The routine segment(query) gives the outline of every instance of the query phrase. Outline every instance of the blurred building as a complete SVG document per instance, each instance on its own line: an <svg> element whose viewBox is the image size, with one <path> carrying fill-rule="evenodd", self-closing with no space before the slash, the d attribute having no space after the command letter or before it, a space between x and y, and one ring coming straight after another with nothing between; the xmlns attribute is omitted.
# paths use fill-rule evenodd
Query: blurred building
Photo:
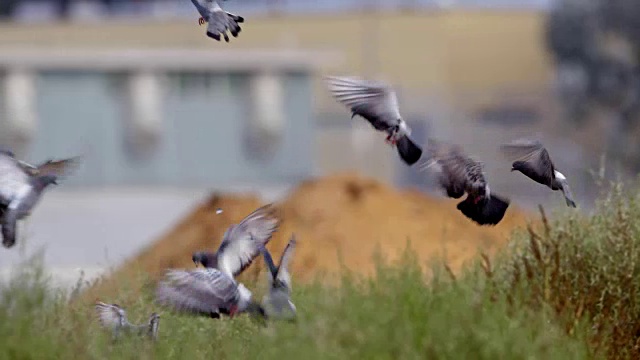
<svg viewBox="0 0 640 360"><path fill-rule="evenodd" d="M22 0L13 7L12 20L0 24L0 68L3 84L0 104L4 142L12 144L20 155L32 161L83 153L87 161L61 188L50 192L34 216L34 244L60 244L47 259L69 264L86 253L83 264L94 264L104 257L92 242L115 252L118 261L162 232L207 189L251 189L275 197L305 177L342 170L356 170L392 184L429 188L428 178L405 165L377 133L361 120L349 120L349 112L330 98L320 77L325 74L352 74L385 80L397 87L403 115L412 124L419 142L433 136L458 143L485 162L492 190L509 196L519 205L532 208L540 203L553 207L565 206L560 196L509 171L510 165L497 151L497 144L515 137L536 135L547 144L558 166L572 179L576 196L587 208L596 194L588 169L597 165L597 156L581 147L572 125L562 121L552 87L552 64L543 45L546 0L502 0L292 1L225 1L226 10L246 16L243 32L228 44L212 41L197 24L198 16L190 1L74 1L69 4L69 22L58 22L57 2ZM80 216L83 226L74 226Z"/></svg>

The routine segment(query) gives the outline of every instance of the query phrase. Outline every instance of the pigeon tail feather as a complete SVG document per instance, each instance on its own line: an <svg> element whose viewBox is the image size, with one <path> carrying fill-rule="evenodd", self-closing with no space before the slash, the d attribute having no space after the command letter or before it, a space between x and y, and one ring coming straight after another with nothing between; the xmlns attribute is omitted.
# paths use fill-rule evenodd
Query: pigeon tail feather
<svg viewBox="0 0 640 360"><path fill-rule="evenodd" d="M406 135L404 135L398 139L396 144L398 153L404 162L408 165L413 165L421 158L423 150L416 144Z"/></svg>

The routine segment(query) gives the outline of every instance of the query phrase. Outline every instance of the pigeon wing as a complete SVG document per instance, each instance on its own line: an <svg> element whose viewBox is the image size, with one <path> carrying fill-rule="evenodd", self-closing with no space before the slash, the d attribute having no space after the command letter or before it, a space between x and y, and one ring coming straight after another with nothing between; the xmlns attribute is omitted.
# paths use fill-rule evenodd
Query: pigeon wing
<svg viewBox="0 0 640 360"><path fill-rule="evenodd" d="M278 269L274 263L271 255L267 249L263 246L260 246L260 250L263 255L264 259L265 262L269 271L269 278L270 286L274 285L273 284L273 280L276 278L278 270Z"/></svg>
<svg viewBox="0 0 640 360"><path fill-rule="evenodd" d="M229 31L233 37L237 37L241 30L239 23L244 22L244 18L224 11L217 2L214 1L207 16L208 27L207 28L207 35L215 40L220 41L222 35L227 43L229 42L229 38L225 31Z"/></svg>
<svg viewBox="0 0 640 360"><path fill-rule="evenodd" d="M231 226L225 233L221 244L217 252L217 268L229 276L233 278L239 274L250 265L255 258L260 254L260 247L267 244L278 227L279 221L271 204L269 204L257 209L242 220L239 224Z"/></svg>
<svg viewBox="0 0 640 360"><path fill-rule="evenodd" d="M235 281L231 278L217 269L207 268L201 268L193 270L185 270L171 269L166 274L166 279L159 284L156 293L156 301L162 304L170 306L179 311L198 313L205 313L216 312L220 309L228 309L239 297L238 287Z"/></svg>
<svg viewBox="0 0 640 360"><path fill-rule="evenodd" d="M98 316L98 319L102 326L109 328L117 327L126 324L128 324L126 316L126 311L117 304L108 304L98 301L95 304L95 309Z"/></svg>
<svg viewBox="0 0 640 360"><path fill-rule="evenodd" d="M289 264L293 256L294 252L297 242L295 236L292 236L284 250L281 256L277 272L275 279L285 284L288 289L292 288L291 287L291 280L290 275L288 269Z"/></svg>
<svg viewBox="0 0 640 360"><path fill-rule="evenodd" d="M80 162L81 158L80 156L59 160L48 160L41 164L37 166L35 172L32 171L32 175L35 176L53 175L57 177L57 178L61 178L70 173Z"/></svg>
<svg viewBox="0 0 640 360"><path fill-rule="evenodd" d="M353 77L336 77L332 76L326 78L330 92L336 100L351 109L353 114L361 116L370 122L375 129L382 131L386 130L390 127L395 126L401 117L396 94L392 88L384 83L360 79Z"/></svg>
<svg viewBox="0 0 640 360"><path fill-rule="evenodd" d="M441 170L440 181L442 186L446 189L448 196L455 198L461 197L468 187L469 183L467 168L468 160L465 155L458 151L451 151L448 155L444 156L438 160Z"/></svg>

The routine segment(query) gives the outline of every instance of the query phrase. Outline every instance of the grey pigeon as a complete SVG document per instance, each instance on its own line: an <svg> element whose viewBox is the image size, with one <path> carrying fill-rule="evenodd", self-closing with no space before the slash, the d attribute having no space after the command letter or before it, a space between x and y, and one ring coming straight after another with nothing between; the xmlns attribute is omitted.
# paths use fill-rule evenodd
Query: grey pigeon
<svg viewBox="0 0 640 360"><path fill-rule="evenodd" d="M378 131L385 131L388 135L385 141L396 146L401 159L408 165L413 165L419 160L422 154L422 149L410 138L411 130L401 116L395 91L388 85L381 82L360 79L353 77L339 77L331 76L326 78L330 91L336 100L352 110L352 118L358 115L365 119Z"/></svg>
<svg viewBox="0 0 640 360"><path fill-rule="evenodd" d="M513 162L511 171L519 171L536 182L546 186L555 191L561 190L565 198L568 207L577 207L565 175L556 169L551 159L547 150L540 141L527 139L516 139L509 143L501 145L501 150L508 155L516 158L517 160Z"/></svg>
<svg viewBox="0 0 640 360"><path fill-rule="evenodd" d="M29 216L34 207L39 201L43 191L51 184L57 185L57 181L70 167L78 162L79 157L71 158L57 161L49 160L40 165L35 166L16 159L11 151L5 149L0 151L0 205L3 245L8 248L12 247L15 243L17 221Z"/></svg>
<svg viewBox="0 0 640 360"><path fill-rule="evenodd" d="M237 24L244 22L244 18L240 16L226 12L222 9L216 0L191 0L201 16L198 20L199 26L206 22L208 23L206 35L220 42L222 34L226 42L229 42L229 38L226 32L229 31L236 38L241 31L241 27Z"/></svg>
<svg viewBox="0 0 640 360"><path fill-rule="evenodd" d="M128 321L126 311L117 304L107 304L97 300L95 304L95 309L97 313L100 324L104 327L112 330L114 339L117 339L121 333L130 333L145 334L154 340L157 340L157 335L159 326L160 316L155 312L151 314L147 324L138 325L132 324Z"/></svg>
<svg viewBox="0 0 640 360"><path fill-rule="evenodd" d="M296 244L295 236L292 236L282 254L278 266L275 265L271 256L267 249L263 246L260 248L269 271L269 293L264 297L262 305L268 318L277 318L290 319L295 318L296 312L296 308L290 298L291 292L291 278L288 269L289 264L293 255Z"/></svg>
<svg viewBox="0 0 640 360"><path fill-rule="evenodd" d="M177 311L209 316L215 318L219 318L221 313L234 317L236 314L246 312L264 314L264 311L260 305L252 301L252 293L243 284L236 282L232 276L220 270L212 268L199 268L190 270L178 269L168 269L164 280L159 283L156 293L156 301L160 304L171 307Z"/></svg>
<svg viewBox="0 0 640 360"><path fill-rule="evenodd" d="M491 192L484 171L484 164L471 158L465 154L460 146L443 143L429 140L427 150L427 159L424 164L419 165L421 169L431 168L437 173L439 183L446 191L448 198L460 199L467 192L467 197L457 205L457 209L466 216L480 225L496 225L501 221L509 205L509 200Z"/></svg>
<svg viewBox="0 0 640 360"><path fill-rule="evenodd" d="M218 249L215 253L209 252L197 252L192 255L192 260L196 265L201 264L207 268L215 268L232 278L236 276L249 266L252 262L260 253L259 246L267 244L278 227L279 221L271 204L268 204L259 208L247 216L238 224L231 225L225 232L221 243Z"/></svg>

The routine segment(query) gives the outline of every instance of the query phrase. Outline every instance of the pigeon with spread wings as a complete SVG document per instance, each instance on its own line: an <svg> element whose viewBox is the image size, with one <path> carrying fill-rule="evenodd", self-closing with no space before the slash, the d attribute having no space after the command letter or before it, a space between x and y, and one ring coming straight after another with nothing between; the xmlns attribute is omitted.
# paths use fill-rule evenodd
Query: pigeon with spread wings
<svg viewBox="0 0 640 360"><path fill-rule="evenodd" d="M176 311L208 316L219 319L221 313L234 317L238 313L246 312L264 314L262 307L252 301L252 292L226 273L214 268L198 268L189 270L181 269L171 269L167 271L164 280L160 282L156 291L156 300L159 304L171 307Z"/></svg>
<svg viewBox="0 0 640 360"><path fill-rule="evenodd" d="M151 314L147 324L138 325L132 324L128 321L126 311L117 304L107 304L100 301L96 301L95 308L100 324L104 327L112 330L114 339L118 338L121 333L126 332L134 332L140 334L145 334L154 340L156 340L159 326L160 316L155 312Z"/></svg>
<svg viewBox="0 0 640 360"><path fill-rule="evenodd" d="M264 297L262 305L267 317L272 318L283 318L290 319L295 318L296 312L296 308L290 298L291 294L291 277L288 269L296 244L295 236L292 236L284 250L281 256L279 264L276 266L268 250L264 246L260 248L269 272L269 293Z"/></svg>
<svg viewBox="0 0 640 360"><path fill-rule="evenodd" d="M278 227L279 221L275 214L275 210L271 204L268 204L259 208L247 216L238 224L231 225L225 232L221 243L218 249L215 253L209 252L197 252L192 255L192 260L196 265L201 264L207 268L216 268L232 278L236 276L249 266L260 253L259 247L267 244Z"/></svg>
<svg viewBox="0 0 640 360"><path fill-rule="evenodd" d="M480 225L496 225L501 221L509 205L509 200L491 192L484 171L484 164L471 158L465 154L460 146L438 142L430 139L426 151L428 159L419 167L423 170L430 169L436 173L440 186L445 189L448 197L458 199L466 193L467 197L457 205L457 209L466 216Z"/></svg>
<svg viewBox="0 0 640 360"><path fill-rule="evenodd" d="M511 171L518 171L536 182L546 186L555 191L561 190L564 196L568 207L577 207L565 175L558 171L551 159L547 150L540 141L527 139L516 139L509 143L501 145L501 150L510 157L515 158L513 162Z"/></svg>
<svg viewBox="0 0 640 360"><path fill-rule="evenodd" d="M400 114L396 93L389 85L379 82L350 77L339 77L331 76L326 78L330 92L337 101L351 109L353 119L357 114L365 119L378 131L382 131L388 134L386 141L392 145L396 146L401 159L408 165L413 165L419 160L422 154L422 149L410 138L411 130Z"/></svg>
<svg viewBox="0 0 640 360"><path fill-rule="evenodd" d="M30 215L33 209L39 201L44 190L50 185L58 185L57 181L67 173L79 161L79 157L56 161L50 160L37 166L16 159L14 153L3 148L0 152L0 205L3 245L8 248L15 246L17 221L21 220Z"/></svg>
<svg viewBox="0 0 640 360"><path fill-rule="evenodd" d="M226 32L229 31L233 37L237 37L242 30L239 24L244 22L244 18L240 16L224 11L216 0L191 0L201 16L197 21L201 25L208 23L206 35L220 42L222 35L227 43L229 41L229 37Z"/></svg>

